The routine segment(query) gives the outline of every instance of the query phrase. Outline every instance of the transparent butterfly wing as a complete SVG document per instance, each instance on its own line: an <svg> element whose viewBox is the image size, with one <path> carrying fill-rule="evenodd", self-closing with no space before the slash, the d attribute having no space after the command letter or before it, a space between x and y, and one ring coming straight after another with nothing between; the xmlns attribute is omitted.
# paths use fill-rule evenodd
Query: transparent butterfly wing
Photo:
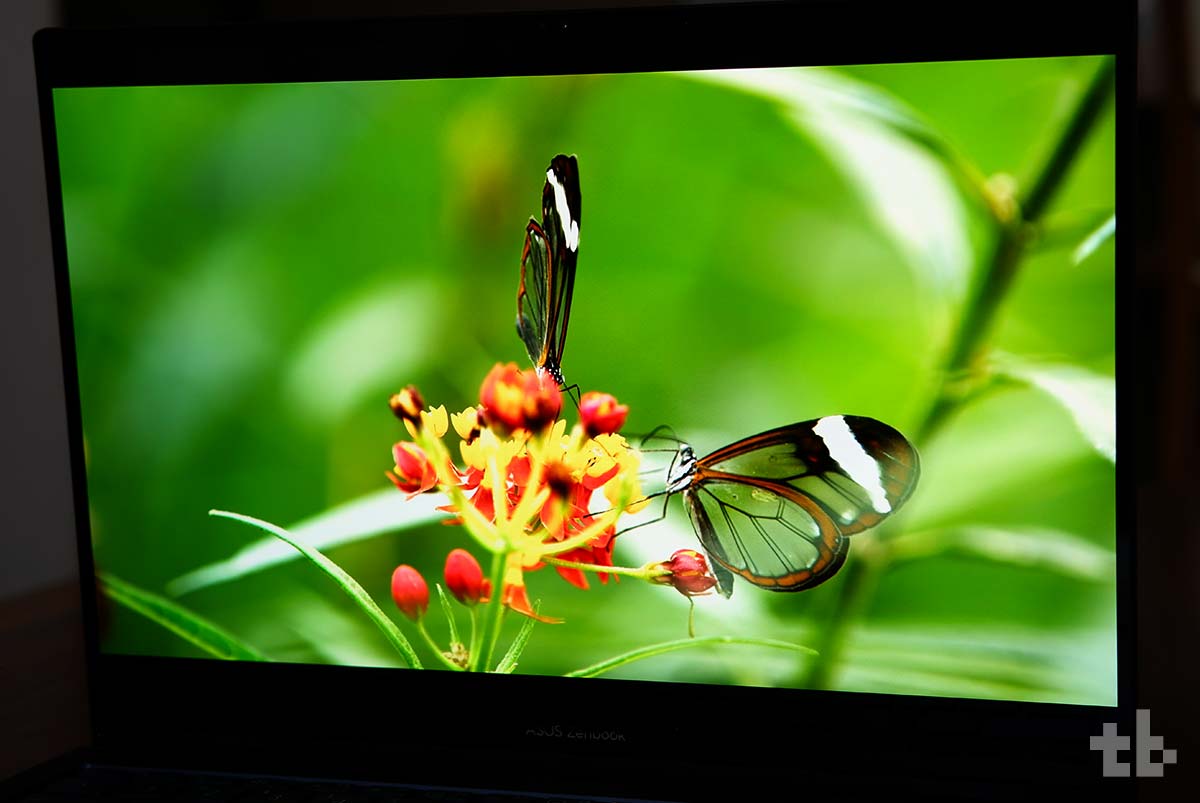
<svg viewBox="0 0 1200 803"><path fill-rule="evenodd" d="M684 492L685 503L699 540L711 559L721 593L728 597L732 590L732 575L737 575L757 586L776 591L799 591L816 586L837 572L845 558L848 542L821 508L794 490L730 478L709 478L694 484ZM727 573L723 578L717 567L725 569Z"/></svg>
<svg viewBox="0 0 1200 803"><path fill-rule="evenodd" d="M538 367L546 364L549 342L546 329L549 323L547 304L552 257L549 243L540 225L531 218L527 225L525 241L522 253L520 279L517 297L518 312L516 321L517 331L523 342L531 361Z"/></svg>
<svg viewBox="0 0 1200 803"><path fill-rule="evenodd" d="M700 459L683 495L698 537L715 564L755 585L777 591L797 591L813 587L833 576L844 562L848 549L848 537L878 524L908 500L919 477L919 459L915 449L899 431L874 419L857 416L829 416L772 430L741 440ZM726 584L718 574L719 588L728 597Z"/></svg>
<svg viewBox="0 0 1200 803"><path fill-rule="evenodd" d="M698 462L703 470L748 477L792 488L812 500L828 514L843 535L851 535L877 525L906 501L915 487L919 474L919 460L916 450L902 434L889 425L874 419L860 416L828 416L768 431L740 441L704 457Z"/></svg>

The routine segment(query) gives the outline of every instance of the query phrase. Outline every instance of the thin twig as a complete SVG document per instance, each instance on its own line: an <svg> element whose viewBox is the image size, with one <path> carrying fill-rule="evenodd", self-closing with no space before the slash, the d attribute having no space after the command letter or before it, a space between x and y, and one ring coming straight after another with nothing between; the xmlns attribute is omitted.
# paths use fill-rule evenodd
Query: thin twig
<svg viewBox="0 0 1200 803"><path fill-rule="evenodd" d="M1034 229L1062 184L1105 107L1113 89L1115 60L1105 59L1081 97L1062 134L1011 221L997 221L996 240L976 288L966 306L958 330L947 353L935 401L916 430L916 443L926 444L970 394L969 382L965 389L960 378L971 373L980 359L999 307L1008 294ZM811 688L828 688L843 653L849 629L867 607L880 578L888 568L885 554L874 551L846 565L832 614L827 621L817 642L818 657L809 665L803 684ZM883 530L874 537L885 538L888 530Z"/></svg>

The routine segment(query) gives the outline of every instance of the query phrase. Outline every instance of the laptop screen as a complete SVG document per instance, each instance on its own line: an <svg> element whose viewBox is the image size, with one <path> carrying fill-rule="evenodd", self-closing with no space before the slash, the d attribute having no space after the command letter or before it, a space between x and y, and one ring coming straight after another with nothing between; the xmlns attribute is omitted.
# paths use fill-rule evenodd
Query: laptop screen
<svg viewBox="0 0 1200 803"><path fill-rule="evenodd" d="M796 688L1099 705L1116 705L1114 302L1115 168L1112 58L1102 56L745 70L356 82L55 88L53 95L91 528L101 598L101 649L109 653Z"/></svg>

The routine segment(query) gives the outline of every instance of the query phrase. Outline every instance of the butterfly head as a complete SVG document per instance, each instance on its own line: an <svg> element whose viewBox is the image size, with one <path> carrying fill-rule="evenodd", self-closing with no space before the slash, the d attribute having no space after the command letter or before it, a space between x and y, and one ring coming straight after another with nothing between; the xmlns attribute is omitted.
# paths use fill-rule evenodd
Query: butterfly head
<svg viewBox="0 0 1200 803"><path fill-rule="evenodd" d="M684 490L690 485L697 467L697 459L691 446L685 443L681 443L668 475L666 493L671 494Z"/></svg>

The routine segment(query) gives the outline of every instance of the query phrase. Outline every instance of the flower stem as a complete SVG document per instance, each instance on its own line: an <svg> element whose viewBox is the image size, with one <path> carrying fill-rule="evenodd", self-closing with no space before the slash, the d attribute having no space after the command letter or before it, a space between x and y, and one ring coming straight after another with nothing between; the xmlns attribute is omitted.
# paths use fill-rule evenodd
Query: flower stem
<svg viewBox="0 0 1200 803"><path fill-rule="evenodd" d="M594 564L560 559L550 556L542 556L541 561L552 566L575 569L603 574L610 574L634 577L643 580L651 580L653 577L671 573L668 571L657 572L649 571L644 567L638 568L631 568L615 566L605 566Z"/></svg>
<svg viewBox="0 0 1200 803"><path fill-rule="evenodd" d="M688 638L651 645L633 650L584 668L567 673L565 677L594 677L634 661L656 656L679 650L723 644L734 644L784 649L814 655L815 651L805 646L773 639L731 636L709 636L698 638Z"/></svg>
<svg viewBox="0 0 1200 803"><path fill-rule="evenodd" d="M864 556L846 566L833 612L819 635L816 647L819 656L809 665L803 684L809 688L828 688L832 682L836 661L843 655L850 628L866 608L887 562L882 559L872 560Z"/></svg>
<svg viewBox="0 0 1200 803"><path fill-rule="evenodd" d="M952 411L958 407L964 395L958 382L964 372L973 368L980 358L1000 304L1006 297L1020 264L1034 227L1041 219L1103 109L1112 90L1115 61L1106 58L1081 97L1061 136L1026 197L1019 205L1019 213L1010 221L997 221L996 240L984 271L960 320L960 326L944 364L941 389L917 433L917 442L925 442L939 429Z"/></svg>
<svg viewBox="0 0 1200 803"><path fill-rule="evenodd" d="M478 650L471 653L470 666L473 671L487 671L495 645L499 638L502 623L503 605L503 584L507 558L507 552L494 553L490 572L491 596L484 610Z"/></svg>
<svg viewBox="0 0 1200 803"><path fill-rule="evenodd" d="M455 671L464 671L464 667L460 666L449 659L430 635L425 627L424 618L420 618L417 623L418 630L433 653L439 660L446 667Z"/></svg>
<svg viewBox="0 0 1200 803"><path fill-rule="evenodd" d="M971 395L971 384L960 381L979 367L998 310L1008 294L1034 230L1064 180L1105 107L1112 90L1115 62L1110 57L1101 64L1077 103L1053 150L1011 220L996 218L996 240L960 320L960 324L943 363L939 390L923 420L915 429L917 444L924 444L934 437L951 416ZM832 615L825 623L818 640L819 656L810 664L802 682L808 688L828 688L833 682L852 626L868 606L881 577L886 573L889 560L884 552L871 551L846 565ZM878 530L877 538L882 541L897 529L894 522Z"/></svg>
<svg viewBox="0 0 1200 803"><path fill-rule="evenodd" d="M625 506L617 506L604 513L591 516L591 523L582 530L559 541L549 541L540 545L538 551L546 556L564 553L588 545L616 523L617 519L624 513Z"/></svg>

